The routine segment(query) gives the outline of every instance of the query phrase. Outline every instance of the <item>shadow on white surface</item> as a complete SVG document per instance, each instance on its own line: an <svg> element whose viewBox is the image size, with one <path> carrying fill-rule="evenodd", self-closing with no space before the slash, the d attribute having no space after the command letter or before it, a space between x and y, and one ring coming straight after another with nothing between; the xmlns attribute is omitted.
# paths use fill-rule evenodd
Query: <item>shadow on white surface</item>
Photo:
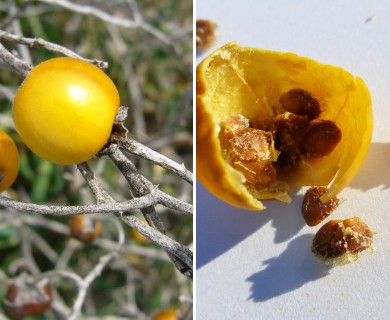
<svg viewBox="0 0 390 320"><path fill-rule="evenodd" d="M286 204L274 201L270 201L265 203L268 208L264 211L249 211L236 208L229 205L218 199L212 195L197 180L197 211L196 215L197 233L197 268L201 268L205 265L232 248L269 222L275 230L274 239L274 243L281 243L290 239L295 236L304 225L304 221L301 215L301 208L302 196L298 195L294 196L292 203Z"/></svg>
<svg viewBox="0 0 390 320"><path fill-rule="evenodd" d="M267 209L264 211L248 211L239 209L231 206L218 199L212 195L197 181L197 216L196 220L197 226L197 268L200 268L232 248L268 223L275 229L274 242L281 243L293 238L304 227L304 222L301 216L301 211L302 195L297 194L292 196L293 200L291 204L286 204L274 201L265 202ZM390 171L385 169L388 168L390 161L390 143L381 143L377 142L372 144L366 159L359 173L351 183L349 187L354 189L358 189L364 191L380 186L386 189L390 187ZM376 170L379 168L384 168L383 170Z"/></svg>
<svg viewBox="0 0 390 320"><path fill-rule="evenodd" d="M388 189L390 186L390 170L388 170L390 163L390 143L373 142L370 147L369 151L365 160L359 173L349 186L350 188L357 189L364 191L380 186L383 186L383 189Z"/></svg>
<svg viewBox="0 0 390 320"><path fill-rule="evenodd" d="M258 271L247 277L245 281L251 284L247 300L254 302L266 301L273 298L298 289L306 284L317 280L328 275L331 270L312 254L310 248L313 234L298 235L305 225L304 221L301 215L302 194L296 194L292 196L292 203L286 204L274 201L265 202L267 209L263 211L248 211L235 208L223 202L212 195L197 181L197 268L200 269L230 250L256 232L263 232L267 238L271 233L275 245L287 242L286 247L282 253L263 261L259 261ZM367 157L359 173L348 187L364 191L374 188L389 189L390 171L386 170L390 164L390 143L372 143Z"/></svg>
<svg viewBox="0 0 390 320"><path fill-rule="evenodd" d="M262 265L265 266L262 270L250 276L246 280L251 283L250 295L247 299L256 302L265 301L275 297L292 291L299 288L308 282L317 280L329 274L329 268L323 263L318 260L311 252L310 248L313 235L309 234L304 234L293 239L289 243L286 249L279 256L263 261Z"/></svg>

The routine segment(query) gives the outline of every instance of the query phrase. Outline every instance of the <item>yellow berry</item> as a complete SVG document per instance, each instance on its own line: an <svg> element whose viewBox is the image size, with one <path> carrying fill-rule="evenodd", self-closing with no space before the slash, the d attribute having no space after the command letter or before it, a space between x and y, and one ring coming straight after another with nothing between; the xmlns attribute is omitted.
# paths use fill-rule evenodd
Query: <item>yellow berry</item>
<svg viewBox="0 0 390 320"><path fill-rule="evenodd" d="M20 87L16 95L13 106L13 113L16 129L24 143L35 153L45 159L58 164L77 164L90 159L102 148L109 138L120 103L119 94L116 87L110 78L96 66L78 59L63 57L48 60L36 66L28 75Z"/></svg>
<svg viewBox="0 0 390 320"><path fill-rule="evenodd" d="M19 153L16 144L10 136L4 132L0 130L0 192L1 192L8 188L15 180L18 174L19 170Z"/></svg>

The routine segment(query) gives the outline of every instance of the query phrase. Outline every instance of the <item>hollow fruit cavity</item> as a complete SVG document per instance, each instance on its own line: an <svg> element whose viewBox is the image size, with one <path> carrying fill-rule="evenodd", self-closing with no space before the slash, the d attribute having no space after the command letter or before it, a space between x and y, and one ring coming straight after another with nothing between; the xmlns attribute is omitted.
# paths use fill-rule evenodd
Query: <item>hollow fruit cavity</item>
<svg viewBox="0 0 390 320"><path fill-rule="evenodd" d="M223 157L233 168L241 172L245 176L247 189L256 197L262 188L268 189L278 180L284 180L294 176L298 167L304 162L322 158L332 153L342 138L342 133L339 127L331 120L317 120L321 112L321 106L317 99L307 91L298 88L289 90L280 97L280 104L273 107L274 115L272 119L268 119L264 122L258 121L254 127L249 120L242 115L231 115L221 122L221 132L220 137Z"/></svg>

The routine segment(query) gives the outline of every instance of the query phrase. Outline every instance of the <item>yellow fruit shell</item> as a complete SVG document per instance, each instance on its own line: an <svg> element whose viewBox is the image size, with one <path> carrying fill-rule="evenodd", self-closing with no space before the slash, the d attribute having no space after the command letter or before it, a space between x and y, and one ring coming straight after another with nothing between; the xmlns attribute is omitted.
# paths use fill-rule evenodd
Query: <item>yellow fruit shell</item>
<svg viewBox="0 0 390 320"><path fill-rule="evenodd" d="M0 131L0 192L2 192L12 185L17 177L19 170L19 153L16 145L12 138L8 134L1 130Z"/></svg>
<svg viewBox="0 0 390 320"><path fill-rule="evenodd" d="M196 94L197 112L196 116L197 166L197 177L207 190L219 198L232 205L243 209L261 210L265 208L259 200L274 199L289 201L288 191L291 187L317 185L329 185L329 191L321 199L326 201L335 196L346 186L356 174L361 166L370 146L373 124L370 94L363 80L338 67L322 64L310 59L290 53L284 53L240 46L235 43L229 43L212 53L198 65L196 75ZM274 107L278 105L281 94L295 88L305 89L320 102L321 112L318 120L330 120L335 122L342 132L342 139L333 152L319 160L302 162L301 166L289 181L277 181L281 187L264 191L255 199L245 186L245 178L242 173L234 169L224 160L218 136L221 122L231 115L241 114L248 118L255 125L271 119L274 115Z"/></svg>

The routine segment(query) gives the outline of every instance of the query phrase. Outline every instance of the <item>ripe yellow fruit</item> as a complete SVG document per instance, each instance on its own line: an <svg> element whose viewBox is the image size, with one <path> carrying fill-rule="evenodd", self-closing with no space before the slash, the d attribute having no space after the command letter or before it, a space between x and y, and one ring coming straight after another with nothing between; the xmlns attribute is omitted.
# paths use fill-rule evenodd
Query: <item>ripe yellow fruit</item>
<svg viewBox="0 0 390 320"><path fill-rule="evenodd" d="M109 138L120 103L119 94L116 87L112 81L105 73L95 66L82 60L65 57L48 60L36 66L28 75L20 87L16 95L13 106L13 113L16 129L24 143L35 153L45 159L58 164L77 164L89 160L102 148Z"/></svg>
<svg viewBox="0 0 390 320"><path fill-rule="evenodd" d="M169 309L165 309L155 314L152 318L152 320L177 320L178 318L178 317L175 310L171 308L167 308Z"/></svg>
<svg viewBox="0 0 390 320"><path fill-rule="evenodd" d="M15 180L18 174L19 170L19 153L16 144L10 136L4 132L0 130L0 192L1 192L8 188Z"/></svg>
<svg viewBox="0 0 390 320"><path fill-rule="evenodd" d="M275 199L286 202L290 201L289 191L294 187L315 185L328 186L329 190L320 200L327 201L336 196L358 172L370 146L373 126L372 106L369 92L363 80L338 67L322 64L313 60L293 54L239 46L234 43L229 43L206 57L197 67L196 80L197 85L196 104L197 177L208 190L222 200L236 207L253 210L261 210L265 208L260 200ZM308 108L297 105L306 100ZM256 149L257 145L262 146L264 150ZM288 158L287 165L280 163Z"/></svg>

